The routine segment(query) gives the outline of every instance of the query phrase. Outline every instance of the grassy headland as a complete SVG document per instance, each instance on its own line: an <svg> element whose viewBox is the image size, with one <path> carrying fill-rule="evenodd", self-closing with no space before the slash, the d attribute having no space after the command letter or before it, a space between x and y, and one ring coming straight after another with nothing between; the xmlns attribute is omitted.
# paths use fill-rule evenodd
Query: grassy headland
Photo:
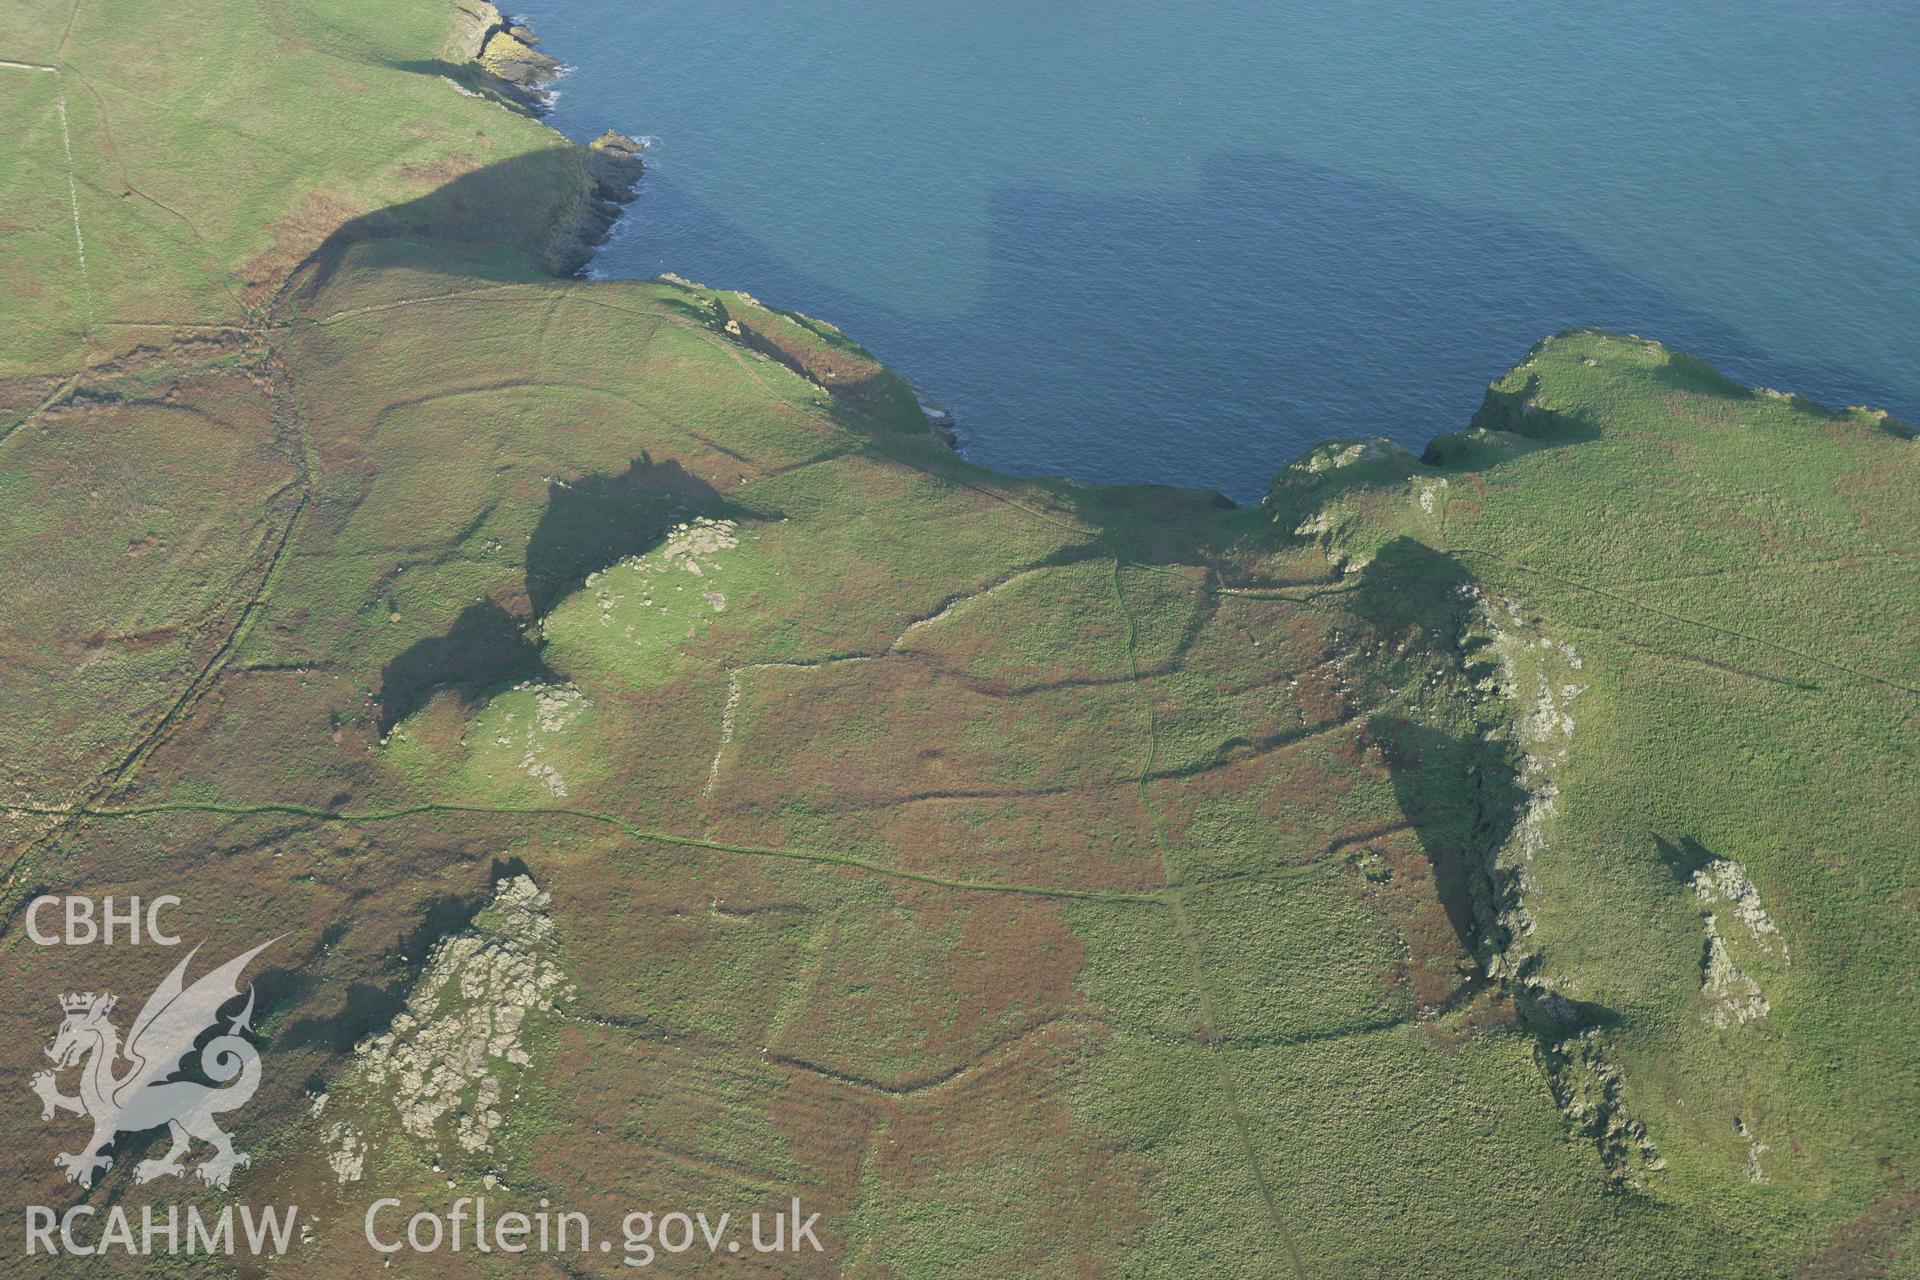
<svg viewBox="0 0 1920 1280"><path fill-rule="evenodd" d="M364 1275L358 1208L371 1194L560 1201L612 1222L633 1205L752 1210L796 1194L822 1213L828 1254L791 1260L797 1275L1897 1275L1917 1257L1914 805L1920 645L1920 453L1899 423L1742 388L1652 341L1583 331L1546 341L1492 388L1475 423L1416 457L1378 441L1335 442L1286 470L1258 509L1198 492L995 476L941 447L902 382L830 325L685 282L564 279L605 210L606 167L532 118L484 55L499 15L426 1L249 6L202 0L180 8L8 12L0 89L19 124L0 162L0 219L20 232L0 289L0 564L7 565L0 754L10 872L0 998L9 1073L36 1069L58 989L151 990L150 952L43 952L23 936L20 907L37 892L182 894L181 930L217 950L284 932L260 989L270 1071L237 1133L256 1158L234 1195L308 1205L317 1231L277 1273ZM434 984L448 936L561 973L574 994L533 1012L484 1146L409 1116L353 1047L392 1029L404 1005L468 1011ZM23 1202L67 1203L26 1105L7 1113L8 1167ZM550 938L494 900L523 873L552 896ZM95 1198L175 1197L178 1187L135 1188L123 1157Z"/></svg>

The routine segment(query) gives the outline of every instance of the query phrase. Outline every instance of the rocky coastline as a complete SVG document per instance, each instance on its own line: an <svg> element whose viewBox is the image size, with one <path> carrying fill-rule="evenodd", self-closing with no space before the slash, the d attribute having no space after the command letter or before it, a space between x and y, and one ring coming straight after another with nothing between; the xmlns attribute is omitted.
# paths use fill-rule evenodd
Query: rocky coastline
<svg viewBox="0 0 1920 1280"><path fill-rule="evenodd" d="M544 88L565 71L564 64L535 48L540 40L526 25L509 21L495 5L486 1L458 0L459 26L455 39L462 62L474 64L486 75L486 87L525 107L536 109L545 103Z"/></svg>
<svg viewBox="0 0 1920 1280"><path fill-rule="evenodd" d="M546 88L566 71L565 64L538 49L539 37L527 24L510 19L490 0L456 0L460 18L455 42L460 57L481 86L508 103L533 114L543 114L550 99ZM543 254L548 270L569 277L583 273L633 198L644 169L645 141L609 128L587 144L571 143L582 152L586 180L583 196L573 216L556 229ZM926 420L928 434L946 449L958 451L954 413L920 385L906 383Z"/></svg>
<svg viewBox="0 0 1920 1280"><path fill-rule="evenodd" d="M454 82L464 92L486 91L524 112L541 115L550 101L548 86L566 71L565 64L538 49L539 37L525 23L513 21L487 0L458 0L458 24L454 47L477 90ZM590 143L578 144L584 175L581 197L573 215L556 228L543 254L547 268L560 276L579 275L590 262L595 249L605 242L633 195L644 170L644 141L609 128Z"/></svg>
<svg viewBox="0 0 1920 1280"><path fill-rule="evenodd" d="M588 265L596 248L605 242L633 195L644 170L643 155L646 145L638 139L609 129L584 147L586 166L593 187L570 229L558 257L564 274L579 274Z"/></svg>
<svg viewBox="0 0 1920 1280"><path fill-rule="evenodd" d="M922 412L926 417L930 434L949 449L957 451L957 436L955 430L955 414L921 385L909 380L907 384Z"/></svg>

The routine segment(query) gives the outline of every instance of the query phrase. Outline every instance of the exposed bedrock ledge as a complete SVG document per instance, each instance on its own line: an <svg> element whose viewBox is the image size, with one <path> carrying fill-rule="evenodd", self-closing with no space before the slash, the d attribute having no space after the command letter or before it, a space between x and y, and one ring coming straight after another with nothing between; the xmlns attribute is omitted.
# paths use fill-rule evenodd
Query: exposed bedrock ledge
<svg viewBox="0 0 1920 1280"><path fill-rule="evenodd" d="M528 41L536 38L524 28L502 26L489 33L477 59L490 73L524 91L532 91L555 78L563 68L560 62L534 48Z"/></svg>
<svg viewBox="0 0 1920 1280"><path fill-rule="evenodd" d="M578 197L556 221L550 235L536 253L541 267L557 275L577 275L588 265L596 247L603 243L628 203L643 172L643 142L611 129L579 149L581 172ZM457 18L453 39L455 55L475 68L483 86L508 103L535 112L546 102L544 88L564 70L563 63L535 48L539 38L526 26L508 21L496 5L485 0L456 0Z"/></svg>
<svg viewBox="0 0 1920 1280"><path fill-rule="evenodd" d="M609 130L582 149L590 189L584 194L570 222L557 229L546 250L546 266L560 275L576 275L588 265L596 248L604 242L630 199L645 167L641 158L645 146L631 137Z"/></svg>
<svg viewBox="0 0 1920 1280"><path fill-rule="evenodd" d="M636 139L609 129L587 146L589 172L594 179L597 197L611 202L622 203L630 199L644 168L642 158L646 146Z"/></svg>
<svg viewBox="0 0 1920 1280"><path fill-rule="evenodd" d="M487 75L491 88L523 104L537 107L543 100L541 90L561 73L564 64L535 48L539 38L526 26L510 23L493 3L460 0L458 25L454 39L461 59L477 64Z"/></svg>

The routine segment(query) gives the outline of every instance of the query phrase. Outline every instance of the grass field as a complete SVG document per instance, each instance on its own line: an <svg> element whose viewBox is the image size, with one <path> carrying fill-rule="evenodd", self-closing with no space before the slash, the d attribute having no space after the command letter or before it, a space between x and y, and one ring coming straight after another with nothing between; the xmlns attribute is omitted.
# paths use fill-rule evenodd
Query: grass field
<svg viewBox="0 0 1920 1280"><path fill-rule="evenodd" d="M1583 331L1544 341L1421 459L1366 440L1328 444L1280 475L1259 508L1231 509L1205 493L995 476L938 445L902 383L832 326L678 280L583 282L542 272L591 185L579 151L473 85L469 17L436 1L245 6L201 0L182 11L0 9L0 96L18 127L0 155L0 548L6 912L0 997L6 1078L25 1082L71 988L144 996L168 966L153 949L38 949L21 928L36 893L181 894L176 927L213 956L279 935L258 979L266 1077L234 1134L255 1156L230 1198L304 1205L312 1237L270 1268L236 1260L234 1274L367 1275L361 1208L375 1196L561 1203L612 1223L635 1207L747 1212L798 1197L821 1214L825 1253L741 1260L742 1272L862 1276L1909 1276L1920 1257L1913 850L1920 651L1920 447L1899 423L1740 387L1652 341ZM23 1083L0 1117L13 1204L169 1203L187 1184L135 1185L133 1145L89 1194L65 1184ZM462 1080L456 1106L431 1116L381 1055L411 1055ZM406 1256L394 1275L491 1275L509 1260ZM548 1260L545 1275L623 1274L618 1255ZM107 1255L92 1274L216 1274ZM481 1016L513 1022L511 1044L474 1048ZM0 1271L51 1273L10 1246Z"/></svg>

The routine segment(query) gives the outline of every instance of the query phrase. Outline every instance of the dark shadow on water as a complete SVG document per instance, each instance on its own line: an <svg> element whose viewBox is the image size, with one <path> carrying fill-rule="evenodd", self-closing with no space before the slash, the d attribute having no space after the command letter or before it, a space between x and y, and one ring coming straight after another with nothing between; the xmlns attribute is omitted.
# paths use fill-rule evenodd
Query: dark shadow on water
<svg viewBox="0 0 1920 1280"><path fill-rule="evenodd" d="M1580 326L1635 332L1696 356L1665 371L1677 387L1740 394L1749 383L1778 386L1826 404L1873 402L1909 418L1920 408L1920 377L1907 386L1764 349L1717 316L1559 233L1504 215L1459 210L1424 196L1270 154L1225 154L1205 165L1199 191L1103 196L1021 181L990 194L984 283L977 301L908 314L784 258L670 178L649 172L623 225L592 264L593 274L644 277L666 270L831 321L957 410L962 451L973 461L1014 474L1058 473L1093 481L1146 481L1217 488L1244 502L1260 496L1274 472L1305 449L1334 435L1384 434L1418 453L1433 436L1465 427L1492 380L1519 361L1542 335ZM524 279L537 263L567 259L540 219L571 181L564 153L546 150L460 174L421 198L353 220L317 255L309 286L322 287L351 242L425 236L469 246L468 274Z"/></svg>
<svg viewBox="0 0 1920 1280"><path fill-rule="evenodd" d="M1490 381L1517 362L1542 335L1580 326L1635 332L1707 360L1740 384L1777 385L1831 405L1868 401L1911 416L1920 390L1763 348L1712 313L1561 234L1510 216L1458 209L1427 197L1272 154L1221 154L1205 165L1200 190L1133 196L1092 195L1032 182L1009 183L991 193L984 294L965 309L906 314L784 259L666 176L643 179L631 224L602 251L594 270L616 276L669 270L828 318L954 406L968 456L993 467L1022 472L1063 470L1079 478L1211 485L1244 500L1261 492L1273 470L1329 435L1384 434L1418 452L1434 434L1463 428ZM1693 387L1708 380L1691 366L1673 372Z"/></svg>

